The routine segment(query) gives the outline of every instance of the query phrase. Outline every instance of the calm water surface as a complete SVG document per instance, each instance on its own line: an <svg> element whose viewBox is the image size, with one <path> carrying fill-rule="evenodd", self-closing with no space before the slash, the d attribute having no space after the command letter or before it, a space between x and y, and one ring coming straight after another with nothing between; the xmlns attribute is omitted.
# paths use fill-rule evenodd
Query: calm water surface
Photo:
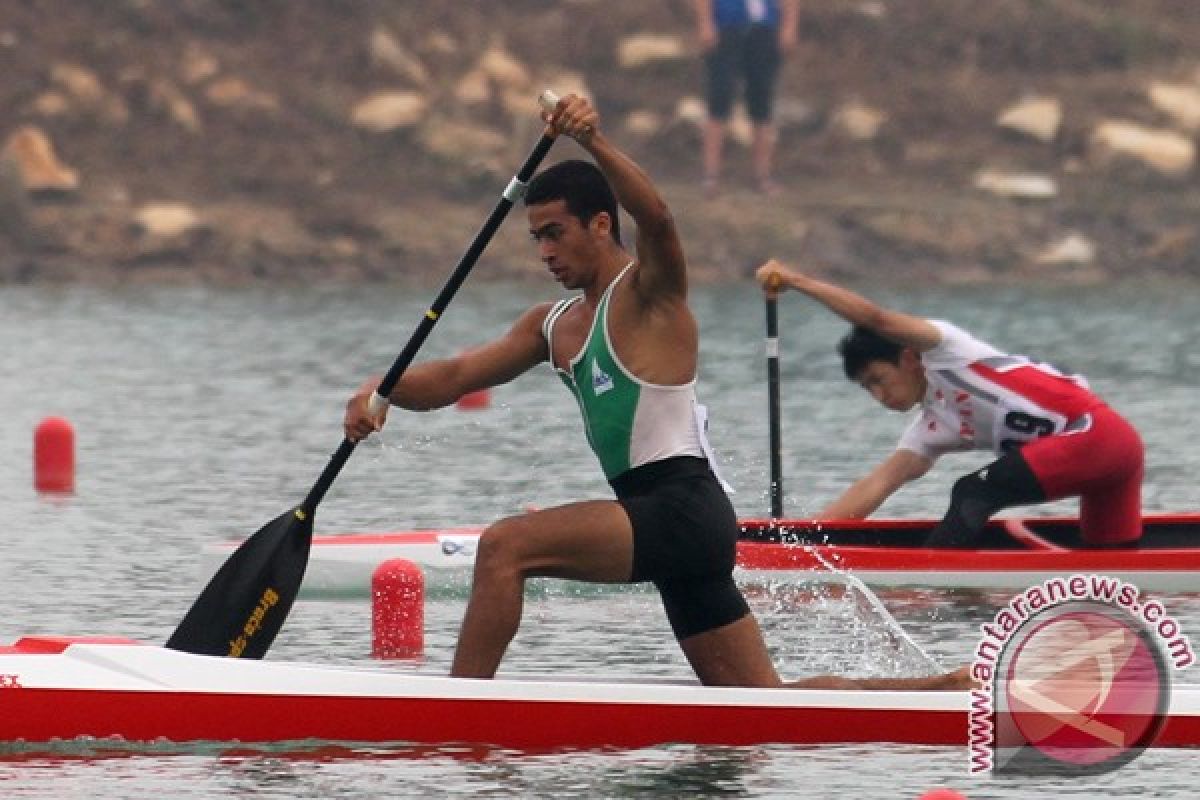
<svg viewBox="0 0 1200 800"><path fill-rule="evenodd" d="M339 441L343 401L366 374L386 370L439 287L415 284L382 287L315 287L272 290L0 288L0 497L7 525L0 541L0 643L28 633L113 634L157 642L169 635L208 576L197 568L203 542L247 535L303 497ZM960 748L862 747L653 748L628 752L544 756L404 747L249 753L222 748L0 757L0 796L27 798L502 796L587 797L688 796L912 798L934 785L954 786L971 798L1193 796L1200 760L1195 752L1150 752L1119 773L1081 781L1016 784L968 776ZM316 528L323 533L482 523L520 509L609 494L579 431L576 406L546 368L495 391L489 410L394 414L383 436L360 447L321 506ZM1094 387L1139 427L1149 450L1144 502L1148 511L1195 510L1200 504L1194 413L1200 396L1200 306L1194 286L1027 291L1018 289L871 291L883 303L958 322L1005 348L1049 359L1088 375ZM791 294L782 301L786 510L797 517L816 510L893 447L905 419L882 411L842 377L832 346L844 325ZM711 436L741 515L762 516L768 504L762 299L751 285L699 287L692 300L702 327L701 396L713 415ZM558 590L532 597L505 667L512 672L578 671L614 675L688 676L653 594L641 592L578 595ZM766 587L752 597L783 673L792 676L836 669L880 673L914 668L876 620L847 617L846 605L791 587ZM1006 597L895 590L881 599L919 645L947 665L963 660L975 645L974 631ZM361 664L370 650L367 602L301 601L270 657ZM546 284L467 284L427 343L423 355L444 355L503 331L521 309L554 293ZM69 417L77 430L78 490L68 498L39 498L31 488L32 430L50 413ZM891 499L881 514L939 516L952 478L982 461L968 454L946 459L927 478ZM464 602L451 594L429 602L426 660L403 668L445 671ZM1165 598L1189 634L1200 631L1200 597ZM1069 502L1045 510L1075 513ZM1179 679L1200 683L1193 669Z"/></svg>

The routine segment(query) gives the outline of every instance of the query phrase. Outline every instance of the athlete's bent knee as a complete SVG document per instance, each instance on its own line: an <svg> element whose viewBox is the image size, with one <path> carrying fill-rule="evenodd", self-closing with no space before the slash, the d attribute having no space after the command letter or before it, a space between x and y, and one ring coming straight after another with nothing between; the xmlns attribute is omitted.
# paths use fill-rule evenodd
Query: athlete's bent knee
<svg viewBox="0 0 1200 800"><path fill-rule="evenodd" d="M481 569L496 569L517 568L520 560L519 544L521 539L518 518L507 518L496 522L486 528L479 537L476 547L475 562L477 572Z"/></svg>
<svg viewBox="0 0 1200 800"><path fill-rule="evenodd" d="M1007 454L986 467L961 477L953 485L950 505L943 519L926 540L926 546L941 547L976 547L982 536L984 528L991 516L1001 509L1045 501L1045 495L1036 477L1019 452Z"/></svg>

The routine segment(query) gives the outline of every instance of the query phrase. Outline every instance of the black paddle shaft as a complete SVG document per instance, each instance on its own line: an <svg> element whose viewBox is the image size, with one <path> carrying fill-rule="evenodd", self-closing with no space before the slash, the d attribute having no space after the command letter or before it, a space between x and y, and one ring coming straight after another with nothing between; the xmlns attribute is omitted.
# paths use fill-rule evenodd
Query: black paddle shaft
<svg viewBox="0 0 1200 800"><path fill-rule="evenodd" d="M769 440L770 454L770 514L773 519L780 519L783 515L782 437L781 430L780 382L777 298L771 293L766 300L766 345L768 384Z"/></svg>
<svg viewBox="0 0 1200 800"><path fill-rule="evenodd" d="M525 186L553 144L554 138L544 134L521 167L434 301L417 326L413 334L384 377L377 390L379 396L387 397L410 365L443 312L449 304L512 207L523 193ZM356 447L356 443L345 437L300 507L311 516Z"/></svg>

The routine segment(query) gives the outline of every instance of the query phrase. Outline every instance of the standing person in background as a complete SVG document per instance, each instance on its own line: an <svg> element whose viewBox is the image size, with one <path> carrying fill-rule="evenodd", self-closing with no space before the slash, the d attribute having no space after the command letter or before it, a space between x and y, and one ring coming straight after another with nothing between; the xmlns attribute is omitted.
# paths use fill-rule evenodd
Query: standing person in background
<svg viewBox="0 0 1200 800"><path fill-rule="evenodd" d="M769 295L790 288L810 296L855 326L838 344L846 376L861 385L885 408L903 413L919 406L921 411L902 436L896 450L819 514L822 519L859 519L867 517L904 484L923 476L939 456L952 451L993 450L999 458L959 479L953 486L949 508L926 542L928 546L976 548L989 517L1001 509L1077 496L1081 498L1080 527L1085 544L1095 547L1134 546L1142 534L1141 501L1144 452L1137 430L1093 393L1081 376L1065 375L1049 365L1003 352L945 321L924 319L884 308L854 292L788 269L773 259L759 268L756 277Z"/></svg>
<svg viewBox="0 0 1200 800"><path fill-rule="evenodd" d="M703 139L704 188L709 197L716 193L721 178L724 140L739 80L743 82L747 113L753 125L752 158L755 179L759 190L769 195L778 193L778 187L772 177L772 163L776 132L772 119L773 103L778 73L784 55L793 49L797 40L799 0L693 0L698 39L705 53L707 118Z"/></svg>

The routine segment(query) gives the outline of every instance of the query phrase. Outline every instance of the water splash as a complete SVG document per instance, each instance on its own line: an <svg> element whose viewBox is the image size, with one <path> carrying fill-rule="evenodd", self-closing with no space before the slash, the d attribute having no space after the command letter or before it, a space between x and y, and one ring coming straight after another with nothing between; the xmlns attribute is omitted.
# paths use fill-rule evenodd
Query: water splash
<svg viewBox="0 0 1200 800"><path fill-rule="evenodd" d="M775 656L780 665L792 665L804 675L831 674L853 677L910 677L943 673L945 669L909 635L873 591L857 577L836 565L837 555L827 558L813 544L787 540L787 530L780 530L783 543L802 548L825 568L825 572L814 572L808 581L798 581L797 577L743 586L763 624L805 628L803 637L788 637L795 643Z"/></svg>

